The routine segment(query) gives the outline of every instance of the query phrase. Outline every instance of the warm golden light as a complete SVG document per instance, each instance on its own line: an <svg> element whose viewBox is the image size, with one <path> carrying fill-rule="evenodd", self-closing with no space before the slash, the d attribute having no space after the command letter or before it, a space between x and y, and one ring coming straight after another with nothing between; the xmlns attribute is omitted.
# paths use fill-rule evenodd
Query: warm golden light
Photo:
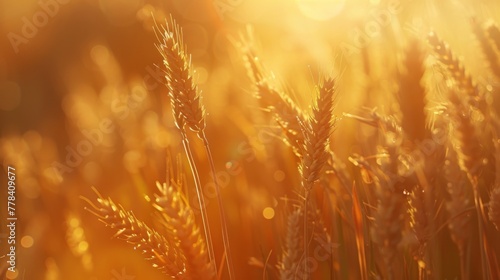
<svg viewBox="0 0 500 280"><path fill-rule="evenodd" d="M431 1L395 0L31 0L0 3L0 28L4 40L0 52L0 201L0 278L37 280L84 279L190 279L203 280L278 279L342 280L395 279L500 279L500 1L490 0Z"/></svg>
<svg viewBox="0 0 500 280"><path fill-rule="evenodd" d="M340 14L344 8L346 0L295 0L299 9L303 14L305 16L311 19L320 21L324 21L329 20Z"/></svg>

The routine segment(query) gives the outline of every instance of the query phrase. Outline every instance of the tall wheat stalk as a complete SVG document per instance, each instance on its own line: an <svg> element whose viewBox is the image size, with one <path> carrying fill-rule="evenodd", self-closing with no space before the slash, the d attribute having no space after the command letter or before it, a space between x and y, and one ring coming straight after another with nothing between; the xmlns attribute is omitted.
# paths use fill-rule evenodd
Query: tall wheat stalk
<svg viewBox="0 0 500 280"><path fill-rule="evenodd" d="M208 219L205 200L199 175L184 127L189 123L189 127L199 130L203 129L205 125L203 114L203 109L200 104L196 86L192 80L192 76L190 72L190 63L187 57L185 47L183 44L182 31L172 18L171 21L163 30L156 26L156 32L160 32L161 41L159 37L160 44L156 46L163 58L163 62L165 67L165 75L175 124L181 134L182 143L186 154L195 185L205 238L208 250L209 258L213 268L216 269L217 265L215 258L212 238L210 230L210 223Z"/></svg>
<svg viewBox="0 0 500 280"><path fill-rule="evenodd" d="M480 193L478 181L480 177L481 170L484 166L483 161L483 157L480 145L475 134L475 128L471 121L466 109L461 102L456 92L452 90L449 98L453 107L455 131L456 151L461 169L466 173L472 185L474 199L478 222L479 236L479 241L481 256L483 276L486 279L492 279L492 265L489 252L489 247L484 224L485 220L484 207Z"/></svg>
<svg viewBox="0 0 500 280"><path fill-rule="evenodd" d="M299 171L301 175L301 184L304 190L304 259L304 271L308 277L309 273L307 264L308 256L308 249L309 235L307 226L309 197L311 191L314 185L320 178L321 173L329 157L328 149L330 136L334 125L333 106L333 99L336 91L335 84L335 79L327 77L318 85L318 89L319 93L313 105L312 115L305 122L301 123L301 128L304 139L304 143L302 159L299 167Z"/></svg>
<svg viewBox="0 0 500 280"><path fill-rule="evenodd" d="M166 28L163 31L160 45L157 47L163 58L163 62L165 67L166 78L175 122L181 132L183 143L196 183L200 207L205 220L204 224L207 243L211 243L210 230L208 223L203 195L198 175L186 133L185 126L197 133L200 139L202 139L209 161L210 167L215 185L222 230L225 258L230 279L234 279L234 275L226 217L219 184L216 175L213 160L205 133L205 123L204 110L200 100L199 90L193 80L191 73L191 63L185 47L182 40L182 32L180 28L172 18L170 24L166 24ZM208 244L209 249L213 244ZM211 254L213 260L213 249Z"/></svg>

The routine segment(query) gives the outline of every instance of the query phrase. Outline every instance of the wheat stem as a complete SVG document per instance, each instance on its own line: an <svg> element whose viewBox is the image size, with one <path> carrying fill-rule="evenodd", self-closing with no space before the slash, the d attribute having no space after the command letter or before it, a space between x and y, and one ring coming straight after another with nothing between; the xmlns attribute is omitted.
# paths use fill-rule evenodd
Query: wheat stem
<svg viewBox="0 0 500 280"><path fill-rule="evenodd" d="M221 221L222 234L224 246L224 251L226 255L226 261L229 275L230 279L234 279L234 269L232 260L231 251L227 226L226 215L224 208L222 196L220 190L220 185L218 181L212 154L210 148L209 143L204 130L202 130L197 134L203 142L208 159L215 186L217 200L219 208L219 214Z"/></svg>
<svg viewBox="0 0 500 280"><path fill-rule="evenodd" d="M209 258L213 269L215 270L215 273L217 273L217 266L215 258L212 239L208 217L207 216L206 205L197 168L194 162L194 160L187 136L185 132L181 131L183 145L193 177L197 194L200 211L202 219L202 223L204 230L205 237L207 245Z"/></svg>

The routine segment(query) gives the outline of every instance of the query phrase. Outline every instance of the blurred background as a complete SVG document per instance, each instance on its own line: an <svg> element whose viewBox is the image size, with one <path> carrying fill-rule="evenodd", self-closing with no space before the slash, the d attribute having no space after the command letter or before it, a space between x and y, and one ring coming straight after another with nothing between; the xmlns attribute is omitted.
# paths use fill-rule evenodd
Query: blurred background
<svg viewBox="0 0 500 280"><path fill-rule="evenodd" d="M200 87L207 114L207 134L212 144L217 169L221 177L237 274L249 279L262 279L262 269L248 262L253 257L276 263L278 255L274 250L284 243L280 234L287 211L287 198L297 199L297 188L300 184L295 160L290 149L277 140L280 129L266 118L253 97L253 86L248 77L238 43L242 35L252 34L261 60L276 79L292 89L294 99L305 111L313 100L314 87L322 73L332 73L340 77L335 113L339 117L332 141L333 149L352 171L347 159L353 153L374 152L375 148L365 149L363 140L374 134L374 130L342 117L343 112L359 114L365 108L378 108L379 112L391 114L399 111L393 93L397 87L394 78L404 48L414 39L422 39L433 29L446 40L478 80L491 82L469 24L472 17L500 22L500 5L496 1L451 0L447 1L375 0L127 0L70 0L12 1L0 0L0 154L3 172L11 165L17 170L18 249L17 272L1 276L7 279L164 279L132 247L112 237L114 233L86 211L80 196L95 198L90 186L95 186L101 194L131 210L146 223L153 224L150 205L142 198L155 192L155 181L165 181L166 158L183 152L179 134L174 126L161 67L163 60L154 46L158 41L153 31L154 18L159 25L173 17L183 29L184 41L192 60L195 80ZM0 257L6 253L6 227L0 229ZM193 141L199 162L206 162L201 144ZM1 191L1 218L6 217L5 192ZM427 79L442 80L441 72L430 70ZM214 244L219 261L222 253L222 243ZM200 164L201 174L208 175L207 164ZM217 216L216 208L208 206L209 216ZM214 240L220 241L220 231L213 230ZM6 177L2 172L1 185L6 186ZM1 258L0 271L5 271L5 263ZM435 101L440 99L439 90L435 89Z"/></svg>

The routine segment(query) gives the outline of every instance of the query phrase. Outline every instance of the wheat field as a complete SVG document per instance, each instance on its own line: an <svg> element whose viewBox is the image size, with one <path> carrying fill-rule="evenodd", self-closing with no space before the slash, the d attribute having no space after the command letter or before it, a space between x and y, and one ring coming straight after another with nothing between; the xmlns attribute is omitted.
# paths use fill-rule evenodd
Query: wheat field
<svg viewBox="0 0 500 280"><path fill-rule="evenodd" d="M30 0L16 2L0 1L0 30L5 34L0 45L0 153L2 165L0 200L0 279L38 280L247 279L500 279L500 2L489 0L424 1L410 0L276 0L167 0L95 1Z"/></svg>

